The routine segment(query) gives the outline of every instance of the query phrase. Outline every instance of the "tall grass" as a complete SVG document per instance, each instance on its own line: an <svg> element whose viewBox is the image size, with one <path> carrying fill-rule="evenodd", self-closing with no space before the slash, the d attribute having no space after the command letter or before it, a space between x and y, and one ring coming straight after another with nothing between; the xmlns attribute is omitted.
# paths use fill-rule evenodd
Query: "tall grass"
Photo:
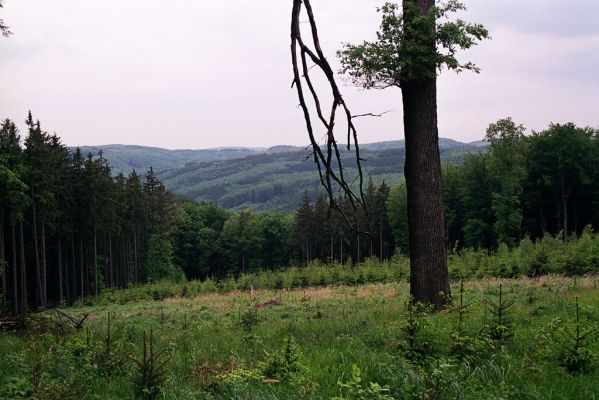
<svg viewBox="0 0 599 400"><path fill-rule="evenodd" d="M97 298L89 298L82 301L88 305L96 304L105 305L114 303L121 304L144 300L158 300L170 297L189 297L216 292L249 291L256 289L268 289L272 290L327 286L352 286L370 283L389 283L409 280L409 259L406 254L396 253L391 260L380 261L374 258L370 258L359 264L323 263L316 261L302 267L296 266L274 270L268 270L236 276L230 276L217 281L212 279L174 282L168 281L161 281L129 288L124 290L109 290L104 292ZM572 238L566 242L551 236L547 236L535 242L525 238L518 247L511 249L502 244L497 251L467 249L450 254L448 259L450 276L453 280L494 277L511 278L524 276L535 277L551 274L561 274L571 276L579 276L599 273L599 236L588 228L579 238Z"/></svg>

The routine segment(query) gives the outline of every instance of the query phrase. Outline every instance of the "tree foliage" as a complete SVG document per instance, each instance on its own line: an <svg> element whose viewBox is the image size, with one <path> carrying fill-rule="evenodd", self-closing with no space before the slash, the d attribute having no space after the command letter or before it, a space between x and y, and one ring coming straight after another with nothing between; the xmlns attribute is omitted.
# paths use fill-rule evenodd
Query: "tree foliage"
<svg viewBox="0 0 599 400"><path fill-rule="evenodd" d="M366 41L359 45L347 44L338 53L342 66L341 73L349 75L353 83L368 89L382 89L394 86L399 87L406 81L417 81L424 78L432 78L429 73L445 68L459 72L466 70L479 71L478 67L471 62L462 62L457 57L458 50L469 49L479 41L489 37L488 31L481 25L468 23L460 19L450 18L453 14L467 9L460 1L451 0L432 7L424 14L410 1L404 1L403 11L398 3L388 2L377 9L382 15L382 20L375 43ZM434 43L436 51L430 51L430 47L422 43Z"/></svg>
<svg viewBox="0 0 599 400"><path fill-rule="evenodd" d="M11 29L7 26L2 18L0 18L0 35L6 37L10 36L13 33L9 30ZM0 0L0 8L3 8L4 6L4 0Z"/></svg>

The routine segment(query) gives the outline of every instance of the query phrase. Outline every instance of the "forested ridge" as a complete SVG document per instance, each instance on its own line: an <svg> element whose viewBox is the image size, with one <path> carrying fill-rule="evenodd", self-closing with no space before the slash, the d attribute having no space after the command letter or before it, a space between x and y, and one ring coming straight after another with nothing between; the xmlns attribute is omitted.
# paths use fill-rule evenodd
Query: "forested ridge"
<svg viewBox="0 0 599 400"><path fill-rule="evenodd" d="M322 193L310 153L306 148L290 146L275 146L268 148L220 148L200 150L171 150L141 146L119 145L81 146L82 153L102 154L110 163L114 176L120 172L127 174L133 170L146 171L151 166L170 192L198 201L215 202L226 208L238 210L249 209L261 212L291 212L296 208L304 190L308 190L313 198ZM360 145L364 153L366 173L379 185L383 180L390 184L395 184L403 179L404 141L388 141ZM464 154L484 150L485 144L480 142L464 143L449 139L441 138L439 144L443 160L461 163ZM357 172L351 153L342 149L342 154L350 176Z"/></svg>
<svg viewBox="0 0 599 400"><path fill-rule="evenodd" d="M79 298L95 296L105 288L123 288L137 283L167 279L219 279L229 276L308 264L315 260L353 264L371 257L383 260L407 253L408 244L405 184L369 183L365 189L366 207L357 213L361 234L349 227L339 213L329 210L328 201L322 196L311 198L307 191L297 198L295 211L290 213L257 213L250 210L232 211L213 203L179 199L167 191L152 169L113 176L110 165L103 155L83 154L79 149L69 150L56 135L50 134L29 114L22 134L12 121L6 120L1 124L0 139L1 218L2 302L5 309L21 312L63 303L70 304ZM599 140L597 131L568 124L552 124L545 131L524 135L525 130L509 118L490 125L487 133L488 151L468 154L458 163L447 161L443 168L447 248L455 253L465 249L500 250L514 248L524 239L535 241L547 235L566 240L576 237L589 225L591 230L599 228ZM591 262L582 269L579 273L597 271L597 262ZM346 200L340 197L341 208L351 212ZM537 273L544 272L541 259Z"/></svg>
<svg viewBox="0 0 599 400"><path fill-rule="evenodd" d="M299 154L296 161L302 161L306 153L306 147L285 145L277 145L266 148L256 147L227 147L200 149L169 149L136 145L110 144L109 145L79 146L83 154L91 153L95 155L102 152L109 161L114 175L120 172L127 174L133 170L147 170L151 165L157 174L203 163L210 163L216 161L228 161L247 157L253 155L278 154L291 152ZM469 143L460 142L452 139L440 138L439 145L441 149L454 149L473 150L480 147L485 147L486 143L480 141ZM395 140L362 144L362 149L371 151L400 149L404 147L404 140Z"/></svg>

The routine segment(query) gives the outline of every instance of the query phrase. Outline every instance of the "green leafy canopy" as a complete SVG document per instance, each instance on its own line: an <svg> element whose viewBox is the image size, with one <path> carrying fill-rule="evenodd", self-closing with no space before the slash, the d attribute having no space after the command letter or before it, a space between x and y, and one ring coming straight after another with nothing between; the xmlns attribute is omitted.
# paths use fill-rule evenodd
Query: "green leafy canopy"
<svg viewBox="0 0 599 400"><path fill-rule="evenodd" d="M388 2L376 10L382 14L382 22L375 42L366 41L358 45L344 44L342 49L337 53L342 65L341 73L349 75L354 84L369 89L382 89L394 86L400 87L402 83L434 78L437 72L444 68L458 72L469 70L479 73L480 69L472 62L460 62L457 57L457 51L471 48L479 41L490 38L488 31L483 25L468 23L460 19L450 18L452 14L466 10L465 5L456 0L449 0L445 2L439 2L427 12L423 12L409 0L404 0L403 9L396 3Z"/></svg>

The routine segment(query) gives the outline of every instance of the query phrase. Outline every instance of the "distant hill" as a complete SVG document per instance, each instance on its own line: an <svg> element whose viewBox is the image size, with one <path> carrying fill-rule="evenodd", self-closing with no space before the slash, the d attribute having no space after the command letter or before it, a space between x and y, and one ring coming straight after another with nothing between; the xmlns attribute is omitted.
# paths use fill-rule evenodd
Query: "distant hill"
<svg viewBox="0 0 599 400"><path fill-rule="evenodd" d="M96 153L101 149L112 166L114 172L122 171L126 174L134 168L143 173L152 165L167 189L181 196L200 201L216 202L225 208L238 209L248 208L257 211L290 211L296 208L303 191L307 190L314 195L321 192L315 165L308 148L289 146L277 146L269 148L228 148L197 150L171 150L139 146L117 145L82 147L82 151ZM361 145L366 179L370 178L377 184L384 181L392 185L403 179L404 141L389 141ZM442 160L451 160L459 164L466 153L482 151L481 143L469 144L443 138L439 141ZM353 155L344 150L342 156L348 176L353 179L357 173Z"/></svg>
<svg viewBox="0 0 599 400"><path fill-rule="evenodd" d="M157 171L164 171L183 167L189 163L205 162L241 158L254 154L259 154L268 150L266 149L254 148L222 148L191 150L172 150L160 148L139 146L135 145L128 145L112 144L114 145L90 146L85 146L79 147L84 155L91 153L95 155L102 151L106 159L108 159L115 173L122 172L127 174L134 169L144 172L152 166Z"/></svg>

